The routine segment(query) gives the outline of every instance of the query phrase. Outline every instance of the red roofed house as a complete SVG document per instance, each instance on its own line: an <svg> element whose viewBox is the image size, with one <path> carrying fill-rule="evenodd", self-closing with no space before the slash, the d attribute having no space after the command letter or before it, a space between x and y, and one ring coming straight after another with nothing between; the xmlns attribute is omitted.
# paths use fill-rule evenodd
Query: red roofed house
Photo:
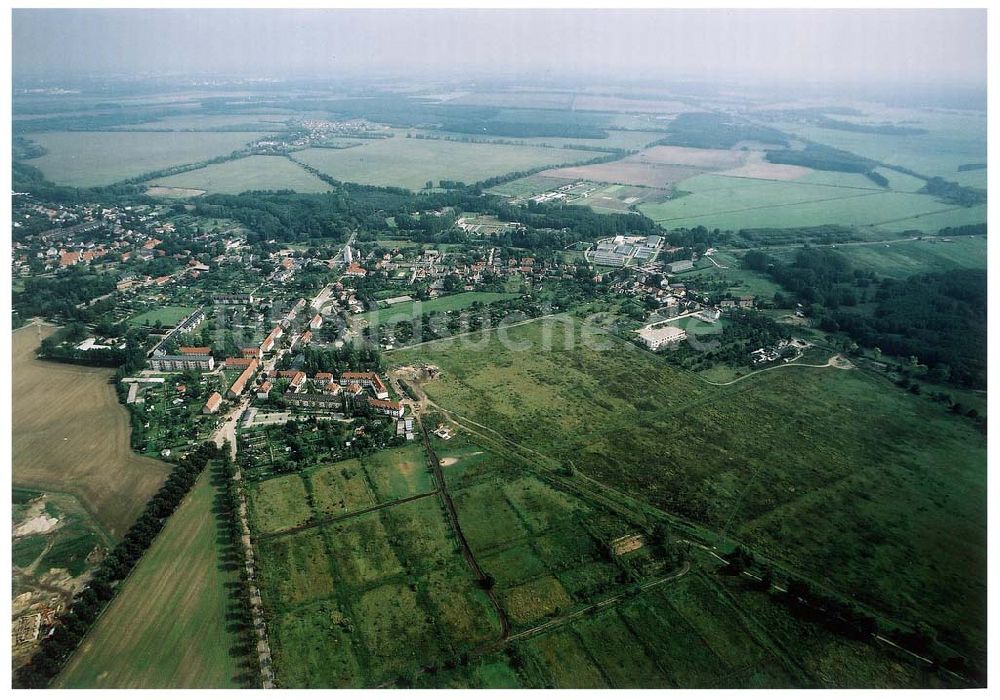
<svg viewBox="0 0 1000 700"><path fill-rule="evenodd" d="M242 357L247 358L255 358L260 359L262 354L261 348L257 347L241 347L241 353Z"/></svg>
<svg viewBox="0 0 1000 700"><path fill-rule="evenodd" d="M340 378L340 384L343 386L352 383L356 383L362 386L371 388L377 399L387 399L389 395L385 385L377 374L373 372L343 372Z"/></svg>
<svg viewBox="0 0 1000 700"><path fill-rule="evenodd" d="M396 402L369 398L368 403L369 407L375 412L399 418L403 416L404 408L400 403Z"/></svg>
<svg viewBox="0 0 1000 700"><path fill-rule="evenodd" d="M180 347L178 352L182 355L211 355L211 347L197 347L189 346L187 347Z"/></svg>
<svg viewBox="0 0 1000 700"><path fill-rule="evenodd" d="M326 372L317 372L313 378L316 383L323 384L328 384L333 382L333 377L332 373Z"/></svg>
<svg viewBox="0 0 1000 700"><path fill-rule="evenodd" d="M273 384L269 381L264 381L260 386L257 391L257 399L264 399L268 398L270 392Z"/></svg>
<svg viewBox="0 0 1000 700"><path fill-rule="evenodd" d="M228 390L227 395L231 398L236 398L240 396L245 389L247 384L253 376L259 364L256 359L250 359L250 364Z"/></svg>
<svg viewBox="0 0 1000 700"><path fill-rule="evenodd" d="M323 320L320 314L316 314L311 320L309 325L311 329L318 329L323 325Z"/></svg>
<svg viewBox="0 0 1000 700"><path fill-rule="evenodd" d="M309 330L305 330L301 335L300 341L304 345L310 343L313 337L313 333Z"/></svg>
<svg viewBox="0 0 1000 700"><path fill-rule="evenodd" d="M257 363L257 359L252 357L242 357L238 358L230 357L225 359L224 364L227 369L244 369Z"/></svg>
<svg viewBox="0 0 1000 700"><path fill-rule="evenodd" d="M222 396L217 392L213 392L206 402L206 403L203 409L203 413L210 414L217 412L222 400Z"/></svg>

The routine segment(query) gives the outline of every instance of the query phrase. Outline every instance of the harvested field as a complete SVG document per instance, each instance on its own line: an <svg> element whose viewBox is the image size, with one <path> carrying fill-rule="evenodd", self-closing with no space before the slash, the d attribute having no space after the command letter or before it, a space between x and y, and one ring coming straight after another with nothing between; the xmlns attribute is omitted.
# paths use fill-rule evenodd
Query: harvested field
<svg viewBox="0 0 1000 700"><path fill-rule="evenodd" d="M811 174L816 171L806 167L794 165L772 163L766 160L764 152L754 151L749 153L745 163L741 166L719 172L718 174L733 177L738 177L767 180L794 180Z"/></svg>
<svg viewBox="0 0 1000 700"><path fill-rule="evenodd" d="M54 331L49 327L28 326L12 333L13 365L12 481L15 485L69 493L77 497L111 536L121 537L166 478L170 466L157 460L137 456L129 450L129 415L119 403L112 380L113 370L47 362L34 358L41 337Z"/></svg>
<svg viewBox="0 0 1000 700"><path fill-rule="evenodd" d="M707 170L724 170L739 167L748 161L748 152L731 150L695 148L675 146L654 146L626 159L627 162L646 163L661 165L679 165L695 167Z"/></svg>
<svg viewBox="0 0 1000 700"><path fill-rule="evenodd" d="M194 197L204 194L205 190L189 188L168 187L158 186L151 186L146 190L146 194L152 197L159 197L175 199Z"/></svg>
<svg viewBox="0 0 1000 700"><path fill-rule="evenodd" d="M583 180L616 184L662 188L667 188L678 182L705 172L705 169L688 166L655 164L630 161L626 159L609 163L555 169L543 171L542 175L548 177L556 177L574 181Z"/></svg>

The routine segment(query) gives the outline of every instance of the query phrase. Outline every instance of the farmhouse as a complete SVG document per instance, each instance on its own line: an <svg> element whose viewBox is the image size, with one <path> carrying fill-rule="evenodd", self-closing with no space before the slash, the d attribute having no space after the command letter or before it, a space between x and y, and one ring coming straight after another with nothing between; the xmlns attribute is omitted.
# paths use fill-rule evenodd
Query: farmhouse
<svg viewBox="0 0 1000 700"><path fill-rule="evenodd" d="M655 329L646 327L639 331L639 335L649 349L655 351L664 346L678 343L686 338L686 331L677 327L669 326L664 326Z"/></svg>
<svg viewBox="0 0 1000 700"><path fill-rule="evenodd" d="M213 392L207 400L203 409L203 413L208 414L213 414L217 412L221 404L222 396L217 392Z"/></svg>

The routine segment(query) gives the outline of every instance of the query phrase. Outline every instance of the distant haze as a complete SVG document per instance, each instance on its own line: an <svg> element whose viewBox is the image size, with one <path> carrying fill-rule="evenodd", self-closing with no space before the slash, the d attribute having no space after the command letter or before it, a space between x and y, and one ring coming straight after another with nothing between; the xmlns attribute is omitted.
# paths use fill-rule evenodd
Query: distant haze
<svg viewBox="0 0 1000 700"><path fill-rule="evenodd" d="M602 76L626 81L683 79L840 83L958 83L984 86L986 78L986 10L628 10L42 10L13 11L13 61L15 78L35 76L190 74L262 77L393 75L464 77L513 76L524 81Z"/></svg>

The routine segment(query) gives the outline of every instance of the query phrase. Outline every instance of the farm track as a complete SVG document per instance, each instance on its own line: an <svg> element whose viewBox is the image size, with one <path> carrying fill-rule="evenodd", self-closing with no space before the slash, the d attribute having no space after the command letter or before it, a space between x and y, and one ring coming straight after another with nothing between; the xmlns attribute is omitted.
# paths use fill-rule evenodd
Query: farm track
<svg viewBox="0 0 1000 700"><path fill-rule="evenodd" d="M459 542L465 560L476 576L494 608L501 627L500 644L509 638L511 629L509 621L505 611L501 605L486 574L477 561L462 530L452 498L449 492L439 460L430 443L426 428L418 415L417 417L425 449L431 464L435 479L438 485L438 493L447 511L452 528Z"/></svg>
<svg viewBox="0 0 1000 700"><path fill-rule="evenodd" d="M258 535L258 542L297 533L329 524L357 517L366 514L429 497L438 494L438 489L429 492L390 501L342 514L318 519L305 524L274 532Z"/></svg>

